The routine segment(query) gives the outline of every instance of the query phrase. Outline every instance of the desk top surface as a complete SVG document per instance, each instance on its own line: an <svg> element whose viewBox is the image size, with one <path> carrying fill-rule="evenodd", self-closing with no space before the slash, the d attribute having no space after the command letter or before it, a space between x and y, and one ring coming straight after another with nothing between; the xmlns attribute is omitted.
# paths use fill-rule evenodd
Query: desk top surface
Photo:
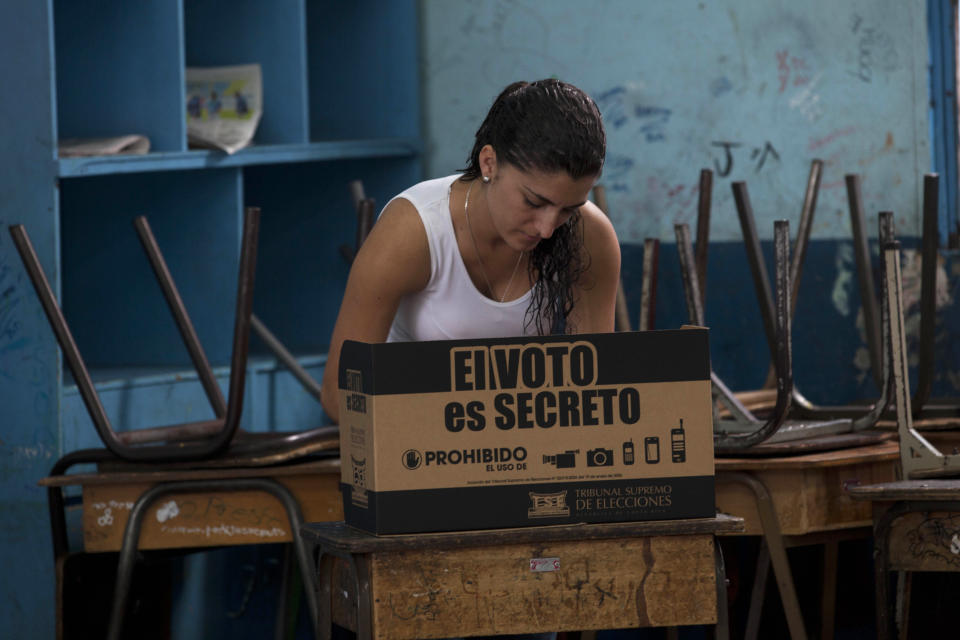
<svg viewBox="0 0 960 640"><path fill-rule="evenodd" d="M113 485L166 482L192 480L267 477L276 477L309 474L340 474L340 457L334 457L304 462L246 468L204 468L200 466L193 468L164 468L159 465L140 465L136 467L129 465L124 470L99 471L91 473L80 473L58 476L49 476L38 481L38 485L48 487L79 485L83 486L96 485Z"/></svg>
<svg viewBox="0 0 960 640"><path fill-rule="evenodd" d="M919 480L909 480L869 485L852 486L848 490L851 498L862 500L887 501L914 500L937 501L960 501L960 479L923 479Z"/></svg>
<svg viewBox="0 0 960 640"><path fill-rule="evenodd" d="M715 467L717 472L728 471L749 471L833 467L893 460L899 460L899 443L894 439L876 444L801 455L757 458L716 458Z"/></svg>
<svg viewBox="0 0 960 640"><path fill-rule="evenodd" d="M719 533L734 533L744 530L743 518L719 514L713 518L703 518L633 522L576 524L489 530L376 536L351 527L342 522L309 523L302 526L300 533L308 542L328 546L341 551L356 552L394 551L431 548L436 549L561 541L679 535L701 535Z"/></svg>

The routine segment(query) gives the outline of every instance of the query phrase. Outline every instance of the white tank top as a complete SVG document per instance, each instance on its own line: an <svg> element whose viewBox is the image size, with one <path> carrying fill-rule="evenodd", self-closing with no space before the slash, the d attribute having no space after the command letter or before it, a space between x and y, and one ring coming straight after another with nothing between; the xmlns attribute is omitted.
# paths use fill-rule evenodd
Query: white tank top
<svg viewBox="0 0 960 640"><path fill-rule="evenodd" d="M510 337L536 333L536 326L524 331L524 319L531 295L530 290L518 299L502 303L489 299L477 289L470 278L459 251L450 210L450 194L453 183L461 176L453 175L420 183L395 196L408 200L417 209L425 227L430 253L431 272L429 281L422 291L402 298L388 336L388 342L440 340L475 338Z"/></svg>

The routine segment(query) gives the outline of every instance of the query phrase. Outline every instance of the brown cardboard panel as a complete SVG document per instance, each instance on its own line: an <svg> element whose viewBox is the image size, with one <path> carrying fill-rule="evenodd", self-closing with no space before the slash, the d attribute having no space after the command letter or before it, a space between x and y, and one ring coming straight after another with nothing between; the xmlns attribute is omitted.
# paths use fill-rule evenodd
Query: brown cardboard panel
<svg viewBox="0 0 960 640"><path fill-rule="evenodd" d="M410 395L373 396L369 398L377 430L373 455L378 461L367 481L370 490L405 490L440 487L454 487L494 479L527 482L562 479L676 477L713 474L712 428L709 404L702 401L709 396L709 381L646 384L585 390L590 395L584 401L583 392L573 391L507 394L458 392ZM625 389L633 394L640 409L634 422L621 421L618 398ZM343 465L345 481L352 476L352 462Z"/></svg>
<svg viewBox="0 0 960 640"><path fill-rule="evenodd" d="M346 518L357 526L383 533L418 530L403 520L436 521L437 530L451 530L425 512L431 500L440 511L461 512L466 501L477 514L488 514L495 525L464 515L450 515L465 527L528 526L540 516L558 522L710 516L713 508L713 495L689 496L686 492L712 493L713 459L712 415L706 330L696 330L374 345L345 343L340 370L342 483L349 486ZM513 511L515 520L502 520L503 511Z"/></svg>

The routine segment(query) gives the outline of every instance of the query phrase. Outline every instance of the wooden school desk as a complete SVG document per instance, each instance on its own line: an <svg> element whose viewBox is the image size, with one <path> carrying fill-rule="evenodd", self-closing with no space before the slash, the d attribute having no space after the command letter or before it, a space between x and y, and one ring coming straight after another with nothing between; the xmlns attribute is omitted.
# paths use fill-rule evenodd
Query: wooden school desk
<svg viewBox="0 0 960 640"><path fill-rule="evenodd" d="M744 518L746 528L741 532L727 535L760 535L763 539L750 606L745 638L756 638L768 570L772 564L792 640L803 640L807 636L786 552L789 547L816 544L824 544L824 567L820 637L832 638L836 607L836 565L839 542L846 539L870 537L873 520L869 504L855 501L845 492L848 487L894 480L899 466L899 449L895 440L854 448L785 457L716 458L717 506L719 511Z"/></svg>
<svg viewBox="0 0 960 640"><path fill-rule="evenodd" d="M116 472L110 471L49 477L39 481L41 486L82 486L83 551L90 552L120 551L130 510L139 497L157 484L188 481L241 478L272 478L288 488L299 504L306 522L342 520L339 458L302 463L251 469L195 469ZM293 540L283 505L273 496L259 491L210 491L197 493L181 493L159 500L146 511L138 545L138 549L160 549L288 542Z"/></svg>
<svg viewBox="0 0 960 640"><path fill-rule="evenodd" d="M218 546L293 542L300 567L311 565L295 532L299 522L337 520L343 517L339 487L340 471L338 457L305 462L252 468L168 468L118 464L119 468L88 473L49 476L38 483L51 490L76 485L82 487L83 552L88 553L120 551L108 637L119 637L122 633L127 593L135 559L134 550L147 549L197 548ZM56 562L57 638L64 637L67 562L78 555L67 552L65 531L58 533L55 525L54 540ZM139 531L126 529L134 508L142 513ZM307 596L307 604L312 611L316 608L315 598ZM292 511L296 511L298 523L291 527ZM51 517L58 520L52 505ZM278 625L278 638L284 630ZM185 487L203 487L188 491Z"/></svg>
<svg viewBox="0 0 960 640"><path fill-rule="evenodd" d="M876 609L878 639L885 640L894 637L893 620L899 629L896 637L906 637L909 626L910 573L915 571L936 572L960 572L960 479L923 479L901 481L854 487L850 489L851 496L867 506L873 505ZM900 572L892 616L889 594L888 574L892 571Z"/></svg>
<svg viewBox="0 0 960 640"><path fill-rule="evenodd" d="M322 638L329 638L332 621L357 632L359 640L427 638L639 627L717 624L719 638L726 638L725 574L713 535L741 531L743 520L726 515L713 518L623 523L563 525L499 530L384 536L372 536L339 523L307 523L300 532L318 560L319 620L317 626Z"/></svg>

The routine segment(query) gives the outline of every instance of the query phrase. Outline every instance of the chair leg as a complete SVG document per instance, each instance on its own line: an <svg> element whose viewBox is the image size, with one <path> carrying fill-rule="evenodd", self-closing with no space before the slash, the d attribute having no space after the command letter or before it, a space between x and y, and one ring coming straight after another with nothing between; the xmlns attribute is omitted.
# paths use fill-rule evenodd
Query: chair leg
<svg viewBox="0 0 960 640"><path fill-rule="evenodd" d="M910 599L912 583L912 572L906 571L898 571L897 583L895 619L899 639L904 640L908 639L910 606Z"/></svg>
<svg viewBox="0 0 960 640"><path fill-rule="evenodd" d="M835 628L837 569L839 542L835 540L831 540L824 543L823 572L823 579L821 601L821 640L833 640Z"/></svg>
<svg viewBox="0 0 960 640"><path fill-rule="evenodd" d="M744 484L754 493L757 508L761 521L764 539L769 550L771 560L790 634L792 640L806 640L807 636L794 582L775 507L769 492L763 484L749 473L739 472L723 473L724 479Z"/></svg>
<svg viewBox="0 0 960 640"><path fill-rule="evenodd" d="M714 542L715 568L717 595L717 622L715 626L713 636L715 640L729 640L729 604L727 596L727 584L725 564L721 548L715 537Z"/></svg>
<svg viewBox="0 0 960 640"><path fill-rule="evenodd" d="M107 636L109 640L120 640L127 596L130 585L141 526L148 509L156 500L172 493L218 491L263 491L276 497L286 509L291 529L291 534L305 588L311 620L317 620L317 604L316 575L306 545L299 533L303 520L299 505L285 486L271 479L259 478L241 478L235 479L173 482L156 485L141 495L131 510L124 533L114 591L114 600L110 616Z"/></svg>
<svg viewBox="0 0 960 640"><path fill-rule="evenodd" d="M284 640L290 636L296 625L299 609L300 577L294 564L294 552L291 545L284 545L282 557L282 563L280 587L277 599L277 614L275 620L274 636L275 640Z"/></svg>
<svg viewBox="0 0 960 640"><path fill-rule="evenodd" d="M755 573L744 638L748 640L757 640L764 599L766 592L766 588L770 567L770 555L765 539L761 537L760 546L757 558Z"/></svg>

